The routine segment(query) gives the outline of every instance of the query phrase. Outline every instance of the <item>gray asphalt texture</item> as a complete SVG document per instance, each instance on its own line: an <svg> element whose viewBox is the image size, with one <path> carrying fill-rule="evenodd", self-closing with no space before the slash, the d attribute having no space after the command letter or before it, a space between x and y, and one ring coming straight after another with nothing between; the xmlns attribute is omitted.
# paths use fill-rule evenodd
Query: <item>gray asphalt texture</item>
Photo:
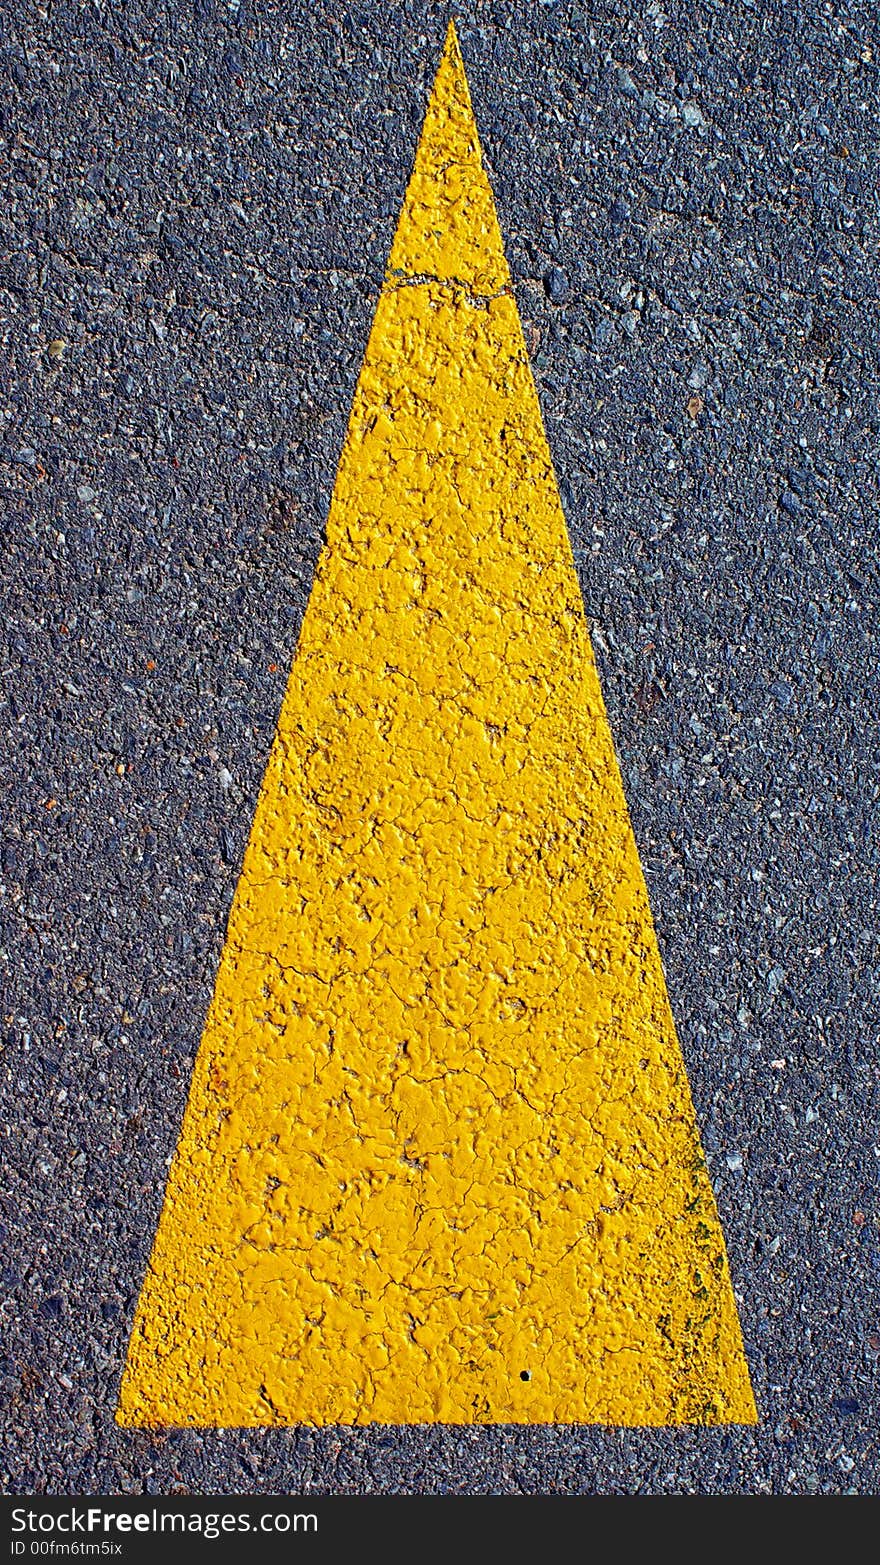
<svg viewBox="0 0 880 1565"><path fill-rule="evenodd" d="M247 833L320 542L356 377L450 7L216 0L5 0L0 27L3 203L0 207L0 454L3 604L2 1121L4 1486L13 1492L876 1493L880 1346L878 799L878 26L870 4L674 0L459 5L459 34L557 469L731 1264L761 1419L758 1430L456 1429L122 1432L112 1422L118 1382Z"/></svg>

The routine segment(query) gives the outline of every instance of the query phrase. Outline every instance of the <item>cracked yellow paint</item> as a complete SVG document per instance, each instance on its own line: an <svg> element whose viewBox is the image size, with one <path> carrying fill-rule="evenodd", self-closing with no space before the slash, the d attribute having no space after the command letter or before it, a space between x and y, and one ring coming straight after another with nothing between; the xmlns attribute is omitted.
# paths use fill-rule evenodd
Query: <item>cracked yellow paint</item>
<svg viewBox="0 0 880 1565"><path fill-rule="evenodd" d="M752 1423L755 1411L720 1231L585 623L584 612L454 32L450 28L360 377L315 580L253 824L162 1215L133 1330L117 1418L125 1425L478 1422Z"/></svg>

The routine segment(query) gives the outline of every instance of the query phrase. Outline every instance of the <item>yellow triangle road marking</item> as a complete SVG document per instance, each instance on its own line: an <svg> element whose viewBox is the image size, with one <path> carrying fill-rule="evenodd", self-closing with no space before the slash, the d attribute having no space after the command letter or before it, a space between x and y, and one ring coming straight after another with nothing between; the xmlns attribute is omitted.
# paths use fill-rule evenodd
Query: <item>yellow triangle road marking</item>
<svg viewBox="0 0 880 1565"><path fill-rule="evenodd" d="M586 626L585 616L456 39L450 27L356 392L319 563L255 816L152 1255L136 1314L117 1416L122 1425L589 1423L637 1425L755 1421L755 1412L725 1252Z"/></svg>

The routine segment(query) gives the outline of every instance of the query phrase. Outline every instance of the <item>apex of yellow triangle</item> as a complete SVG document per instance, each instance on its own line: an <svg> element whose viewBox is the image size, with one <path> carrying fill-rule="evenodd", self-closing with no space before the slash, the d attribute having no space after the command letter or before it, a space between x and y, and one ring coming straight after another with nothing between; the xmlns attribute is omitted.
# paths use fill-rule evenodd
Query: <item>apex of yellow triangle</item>
<svg viewBox="0 0 880 1565"><path fill-rule="evenodd" d="M389 261L387 282L392 286L407 278L426 277L457 283L474 293L494 294L509 284L510 279L490 185L482 163L481 150L465 72L454 24L450 22L442 57L437 73Z"/></svg>

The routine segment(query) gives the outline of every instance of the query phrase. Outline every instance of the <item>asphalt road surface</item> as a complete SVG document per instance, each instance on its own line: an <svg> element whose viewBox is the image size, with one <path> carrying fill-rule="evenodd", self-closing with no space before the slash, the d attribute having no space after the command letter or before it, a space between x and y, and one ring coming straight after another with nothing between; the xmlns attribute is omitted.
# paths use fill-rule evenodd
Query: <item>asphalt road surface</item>
<svg viewBox="0 0 880 1565"><path fill-rule="evenodd" d="M461 4L457 26L556 468L731 1267L760 1419L757 1429L396 1428L149 1432L114 1425L119 1379L248 830L322 535L352 395L450 7L187 1L8 0L0 24L3 630L2 1087L4 1488L15 1492L876 1493L878 1472L877 1371L880 1354L877 831L878 136L880 38L871 6L746 3Z"/></svg>

